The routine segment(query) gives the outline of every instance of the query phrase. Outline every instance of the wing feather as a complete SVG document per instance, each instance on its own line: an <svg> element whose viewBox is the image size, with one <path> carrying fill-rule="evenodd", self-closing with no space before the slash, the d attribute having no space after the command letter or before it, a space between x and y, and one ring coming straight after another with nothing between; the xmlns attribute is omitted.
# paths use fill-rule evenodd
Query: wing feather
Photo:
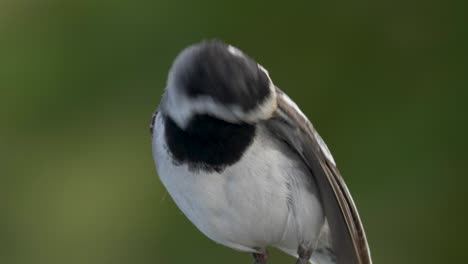
<svg viewBox="0 0 468 264"><path fill-rule="evenodd" d="M266 126L277 136L285 141L300 154L318 184L324 209L330 228L332 239L333 247L339 264L372 264L369 248L363 226L356 207L348 189L327 147L311 123L292 100L283 92L277 87L277 94L278 108L273 117L266 121Z"/></svg>

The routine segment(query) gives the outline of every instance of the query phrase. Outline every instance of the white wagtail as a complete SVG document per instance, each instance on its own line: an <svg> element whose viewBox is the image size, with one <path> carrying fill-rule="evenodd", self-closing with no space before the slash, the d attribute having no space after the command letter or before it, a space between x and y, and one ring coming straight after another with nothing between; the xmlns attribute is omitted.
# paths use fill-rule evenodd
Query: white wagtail
<svg viewBox="0 0 468 264"><path fill-rule="evenodd" d="M267 246L275 247L297 258L297 263L342 264L371 264L371 257L364 230L354 203L327 147L308 119L291 99L275 85L264 68L237 48L216 40L211 40L192 45L181 52L175 60L169 73L166 89L151 125L153 153L159 177L177 205L199 230L218 243L242 251L252 252L256 263L267 263Z"/></svg>

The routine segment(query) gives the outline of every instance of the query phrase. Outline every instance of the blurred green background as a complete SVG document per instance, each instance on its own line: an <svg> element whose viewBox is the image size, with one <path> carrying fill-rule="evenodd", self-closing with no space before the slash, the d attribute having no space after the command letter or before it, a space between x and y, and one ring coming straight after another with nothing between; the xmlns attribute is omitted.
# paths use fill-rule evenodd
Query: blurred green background
<svg viewBox="0 0 468 264"><path fill-rule="evenodd" d="M158 180L152 159L148 126L163 90L168 69L173 59L183 47L203 39L216 37L238 46L265 66L277 85L290 94L312 120L329 145L353 194L365 224L375 263L462 263L466 261L467 209L466 177L468 120L467 7L463 1L308 1L283 3L270 1L184 1L0 0L0 264L105 263L251 263L251 256L219 246L205 238L179 211ZM273 250L271 263L295 263L292 258Z"/></svg>

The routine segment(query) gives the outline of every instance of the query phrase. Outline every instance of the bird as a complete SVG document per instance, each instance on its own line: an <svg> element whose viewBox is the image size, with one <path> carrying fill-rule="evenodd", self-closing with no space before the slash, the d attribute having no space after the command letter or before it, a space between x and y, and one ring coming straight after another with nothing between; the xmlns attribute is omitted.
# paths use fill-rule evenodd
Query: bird
<svg viewBox="0 0 468 264"><path fill-rule="evenodd" d="M269 258L267 248L274 247L296 258L296 264L372 264L368 242L356 206L328 148L310 121L289 96L274 84L267 70L248 55L239 49L220 40L212 39L192 44L179 53L170 67L165 89L151 122L152 151L158 176L173 200L184 214L202 233L215 242L233 249L251 253L256 264L266 264Z"/></svg>

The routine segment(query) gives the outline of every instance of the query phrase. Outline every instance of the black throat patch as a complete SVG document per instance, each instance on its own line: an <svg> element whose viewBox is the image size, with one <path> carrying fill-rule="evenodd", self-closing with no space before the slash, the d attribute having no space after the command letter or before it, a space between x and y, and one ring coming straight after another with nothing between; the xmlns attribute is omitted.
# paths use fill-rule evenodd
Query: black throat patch
<svg viewBox="0 0 468 264"><path fill-rule="evenodd" d="M245 124L235 124L226 122L207 115L196 115L192 119L186 129L182 130L171 118L165 116L165 135L168 148L177 165L189 164L189 169L198 170L222 172L226 167L231 165L240 160L243 154L252 143L255 136L255 125Z"/></svg>

